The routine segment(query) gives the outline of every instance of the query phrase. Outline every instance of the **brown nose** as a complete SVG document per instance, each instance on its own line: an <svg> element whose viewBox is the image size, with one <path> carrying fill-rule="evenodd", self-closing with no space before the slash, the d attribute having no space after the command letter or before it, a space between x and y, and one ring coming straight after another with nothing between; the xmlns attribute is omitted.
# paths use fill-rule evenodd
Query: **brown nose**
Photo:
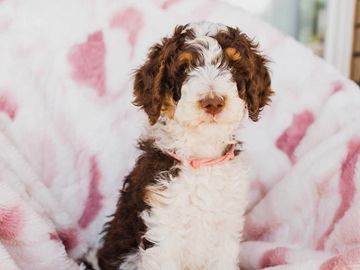
<svg viewBox="0 0 360 270"><path fill-rule="evenodd" d="M224 98L215 95L211 97L209 96L208 96L201 100L200 101L200 105L201 107L206 113L211 114L214 116L215 115L219 113L223 110L225 103Z"/></svg>

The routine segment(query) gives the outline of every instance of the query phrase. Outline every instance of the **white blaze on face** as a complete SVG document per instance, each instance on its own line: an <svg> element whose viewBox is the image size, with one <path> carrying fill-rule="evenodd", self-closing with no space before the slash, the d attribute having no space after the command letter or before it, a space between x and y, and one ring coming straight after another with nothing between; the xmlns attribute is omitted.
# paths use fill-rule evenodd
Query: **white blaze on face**
<svg viewBox="0 0 360 270"><path fill-rule="evenodd" d="M228 67L220 67L223 53L222 49L216 39L208 36L202 36L186 42L199 53L203 64L194 68L189 72L185 81L182 86L181 93L181 97L177 105L175 112L174 119L184 126L192 127L208 125L228 126L231 129L235 129L239 124L245 113L245 102L239 96L237 86ZM225 99L225 105L222 111L214 116L206 113L199 105L199 101L209 95L216 95Z"/></svg>

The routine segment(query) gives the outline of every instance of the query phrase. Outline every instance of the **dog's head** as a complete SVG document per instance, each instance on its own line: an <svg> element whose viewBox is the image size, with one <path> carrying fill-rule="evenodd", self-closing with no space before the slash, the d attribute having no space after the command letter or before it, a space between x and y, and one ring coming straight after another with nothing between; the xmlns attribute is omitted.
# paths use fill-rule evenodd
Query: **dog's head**
<svg viewBox="0 0 360 270"><path fill-rule="evenodd" d="M135 97L134 104L143 108L148 115L150 123L154 124L160 119L173 119L184 126L195 127L201 125L212 125L216 124L231 125L238 124L243 117L247 108L249 117L256 122L262 109L269 102L272 91L270 87L270 77L266 65L266 59L258 52L257 47L247 36L236 28L227 27L223 25L203 22L176 27L172 37L165 37L161 43L156 44L150 49L147 61L136 71L134 87L134 93Z"/></svg>

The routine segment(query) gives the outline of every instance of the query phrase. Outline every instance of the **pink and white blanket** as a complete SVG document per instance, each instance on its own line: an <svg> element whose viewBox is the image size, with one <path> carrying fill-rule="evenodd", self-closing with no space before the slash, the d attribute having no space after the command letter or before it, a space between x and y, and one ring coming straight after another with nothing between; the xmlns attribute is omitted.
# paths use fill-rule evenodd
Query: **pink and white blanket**
<svg viewBox="0 0 360 270"><path fill-rule="evenodd" d="M240 269L305 269L360 269L360 89L301 45L258 19L220 1L212 0L147 0L141 1L65 0L59 1L37 0L0 0L0 270L79 270L75 260L89 248L97 245L102 225L113 211L122 180L132 166L137 155L136 141L146 117L131 105L132 95L131 72L144 60L147 48L172 30L175 25L204 19L237 26L260 42L263 52L270 57L275 95L271 106L266 109L260 122L254 123L249 122L239 131L249 163L251 188Z"/></svg>

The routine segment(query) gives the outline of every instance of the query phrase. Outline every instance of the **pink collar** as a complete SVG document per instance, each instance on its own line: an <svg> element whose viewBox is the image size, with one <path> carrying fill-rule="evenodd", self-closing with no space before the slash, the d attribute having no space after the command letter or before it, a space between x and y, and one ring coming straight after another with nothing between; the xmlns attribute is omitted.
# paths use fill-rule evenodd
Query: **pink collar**
<svg viewBox="0 0 360 270"><path fill-rule="evenodd" d="M206 166L218 164L221 164L229 160L232 160L235 156L235 144L233 144L228 152L224 155L218 158L212 159L208 158L207 160L206 158L200 159L195 159L187 160L182 158L174 153L175 152L166 151L166 153L175 159L183 163L187 163L196 170L202 166Z"/></svg>

